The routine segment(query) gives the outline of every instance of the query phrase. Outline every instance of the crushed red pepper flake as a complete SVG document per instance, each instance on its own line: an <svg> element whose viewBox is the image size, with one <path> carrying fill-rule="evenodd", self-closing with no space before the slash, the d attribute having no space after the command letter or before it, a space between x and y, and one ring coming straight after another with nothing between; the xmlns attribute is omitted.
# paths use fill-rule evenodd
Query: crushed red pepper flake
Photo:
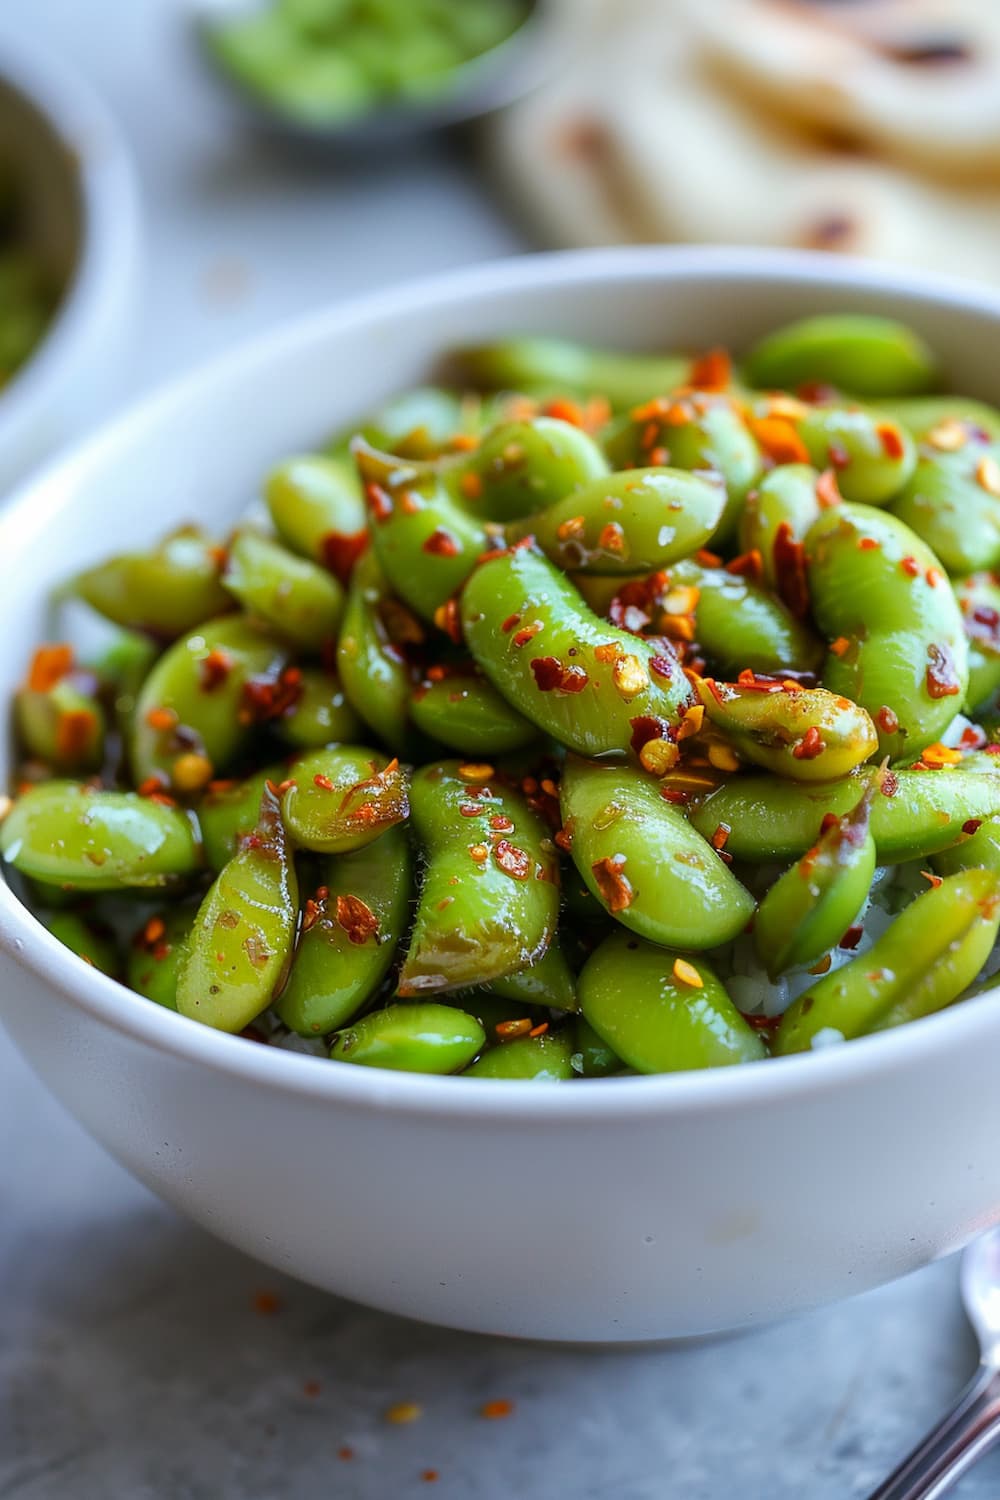
<svg viewBox="0 0 1000 1500"><path fill-rule="evenodd" d="M573 834L572 828L570 824L566 824L554 833L554 843L566 853L570 853L572 848Z"/></svg>
<svg viewBox="0 0 1000 1500"><path fill-rule="evenodd" d="M566 397L554 397L548 401L543 409L545 415L558 419L580 428L585 426L584 412L576 402Z"/></svg>
<svg viewBox="0 0 1000 1500"><path fill-rule="evenodd" d="M474 470L470 470L461 477L459 484L460 491L466 499L475 500L481 496L483 491L483 481L480 475Z"/></svg>
<svg viewBox="0 0 1000 1500"><path fill-rule="evenodd" d="M514 1402L507 1399L496 1399L484 1403L480 1410L480 1416L489 1420L497 1420L509 1417L514 1412Z"/></svg>
<svg viewBox="0 0 1000 1500"><path fill-rule="evenodd" d="M592 865L592 872L603 900L609 911L613 914L628 908L633 900L633 889L626 876L622 873L626 857L619 855L610 857L606 857Z"/></svg>
<svg viewBox="0 0 1000 1500"><path fill-rule="evenodd" d="M307 1379L303 1384L303 1394L310 1399L316 1399L321 1393L322 1389L322 1385L320 1381L316 1379Z"/></svg>
<svg viewBox="0 0 1000 1500"><path fill-rule="evenodd" d="M520 613L515 612L507 617L501 624L501 631L506 634L510 632L516 626L520 623L521 617Z"/></svg>
<svg viewBox="0 0 1000 1500"><path fill-rule="evenodd" d="M979 460L975 473L976 480L980 487L993 496L1000 497L1000 463L993 455L986 455Z"/></svg>
<svg viewBox="0 0 1000 1500"><path fill-rule="evenodd" d="M706 548L700 548L695 554L696 559L701 566L708 567L718 567L722 565L722 557Z"/></svg>
<svg viewBox="0 0 1000 1500"><path fill-rule="evenodd" d="M227 680L233 668L233 660L230 653L221 648L212 648L199 664L199 684L202 691L208 693L217 689Z"/></svg>
<svg viewBox="0 0 1000 1500"><path fill-rule="evenodd" d="M546 1021L540 1023L532 1028L527 1035L532 1038L537 1038L546 1034L549 1029L549 1023Z"/></svg>
<svg viewBox="0 0 1000 1500"><path fill-rule="evenodd" d="M857 546L858 550L865 551L880 550L881 544L877 539L866 536L858 538Z"/></svg>
<svg viewBox="0 0 1000 1500"><path fill-rule="evenodd" d="M488 848L484 845L478 845L470 846L469 853L474 862L478 864L483 864L488 860L489 854Z"/></svg>
<svg viewBox="0 0 1000 1500"><path fill-rule="evenodd" d="M437 1481L440 1477L439 1470L429 1468L421 1471L421 1478L422 1482L432 1483Z"/></svg>
<svg viewBox="0 0 1000 1500"><path fill-rule="evenodd" d="M515 880L522 881L529 879L533 868L533 860L527 852L510 843L507 839L501 838L493 845L493 859L500 870Z"/></svg>
<svg viewBox="0 0 1000 1500"><path fill-rule="evenodd" d="M921 870L919 873L928 883L931 889L935 889L942 884L942 877L928 870Z"/></svg>
<svg viewBox="0 0 1000 1500"><path fill-rule="evenodd" d="M525 626L518 630L512 637L512 642L514 646L521 648L529 642L542 630L543 626L542 622L537 620Z"/></svg>
<svg viewBox="0 0 1000 1500"><path fill-rule="evenodd" d="M678 982L688 987L700 989L704 987L704 981L695 966L685 959L678 958L673 962L672 973Z"/></svg>
<svg viewBox="0 0 1000 1500"><path fill-rule="evenodd" d="M826 743L815 725L811 725L806 731L801 740L793 746L792 753L794 758L801 760L810 760L816 758L826 750Z"/></svg>
<svg viewBox="0 0 1000 1500"><path fill-rule="evenodd" d="M918 576L921 570L918 560L911 555L905 555L900 562L900 567L902 571L910 577L914 577Z"/></svg>
<svg viewBox="0 0 1000 1500"><path fill-rule="evenodd" d="M794 463L809 463L809 452L802 438L791 420L786 417L768 415L750 419L748 424L761 449L778 465Z"/></svg>
<svg viewBox="0 0 1000 1500"><path fill-rule="evenodd" d="M149 727L159 732L168 732L173 730L179 722L179 717L174 709L167 707L154 707L146 713L146 722Z"/></svg>
<svg viewBox="0 0 1000 1500"><path fill-rule="evenodd" d="M905 452L905 446L900 429L895 423L885 422L877 425L875 429L884 453L889 459L896 460L902 457Z"/></svg>
<svg viewBox="0 0 1000 1500"><path fill-rule="evenodd" d="M369 906L356 895L338 895L336 899L336 919L339 926L346 932L350 943L361 946L371 937L378 938L379 921Z"/></svg>
<svg viewBox="0 0 1000 1500"><path fill-rule="evenodd" d="M879 779L879 789L882 795L888 798L895 796L899 789L899 785L898 778L894 772L886 770Z"/></svg>
<svg viewBox="0 0 1000 1500"><path fill-rule="evenodd" d="M575 664L563 665L557 658L549 656L531 659L530 666L537 686L541 692L555 691L571 694L579 693L588 685L589 679L587 672L583 667Z"/></svg>
<svg viewBox="0 0 1000 1500"><path fill-rule="evenodd" d="M898 716L889 706L883 705L875 715L875 721L879 729L887 735L895 735L900 728Z"/></svg>
<svg viewBox="0 0 1000 1500"><path fill-rule="evenodd" d="M342 584L347 585L355 565L368 546L369 534L366 527L350 533L335 531L327 532L322 538L320 543L322 559L326 568L334 574Z"/></svg>
<svg viewBox="0 0 1000 1500"><path fill-rule="evenodd" d="M459 544L453 535L444 528L439 527L424 540L421 550L428 555L447 558L451 558L457 556L459 552Z"/></svg>
<svg viewBox="0 0 1000 1500"><path fill-rule="evenodd" d="M96 725L95 715L90 709L82 708L73 710L66 710L59 714L56 726L56 754L61 761L74 761L86 752L91 742Z"/></svg>
<svg viewBox="0 0 1000 1500"><path fill-rule="evenodd" d="M255 1292L252 1299L254 1311L260 1316L267 1317L274 1316L283 1309L282 1299L272 1291L262 1289Z"/></svg>
<svg viewBox="0 0 1000 1500"><path fill-rule="evenodd" d="M375 482L370 482L365 485L365 496L373 518L380 523L385 521L393 514L393 505L392 500L388 492Z"/></svg>
<svg viewBox="0 0 1000 1500"><path fill-rule="evenodd" d="M926 685L929 696L935 700L960 693L962 686L954 660L948 647L943 644L932 643L927 647L928 661L925 676Z"/></svg>
<svg viewBox="0 0 1000 1500"><path fill-rule="evenodd" d="M341 1445L337 1450L337 1457L342 1461L351 1461L355 1456L355 1451L350 1445Z"/></svg>
<svg viewBox="0 0 1000 1500"><path fill-rule="evenodd" d="M778 594L795 618L804 619L809 613L810 605L805 548L803 543L795 538L790 522L782 521L777 528L773 546L773 556Z"/></svg>
<svg viewBox="0 0 1000 1500"><path fill-rule="evenodd" d="M316 773L313 777L313 781L315 786L322 790L331 792L336 789L334 781L326 775L322 773Z"/></svg>
<svg viewBox="0 0 1000 1500"><path fill-rule="evenodd" d="M756 584L762 583L764 575L763 560L759 549L753 548L734 558L724 566L728 573L743 577Z"/></svg>
<svg viewBox="0 0 1000 1500"><path fill-rule="evenodd" d="M434 611L434 625L449 637L454 644L459 644L462 639L462 630L461 619L457 601L453 598L448 600Z"/></svg>
<svg viewBox="0 0 1000 1500"><path fill-rule="evenodd" d="M624 531L620 523L612 521L605 524L598 536L598 547L606 551L618 554L624 553L626 549L626 540Z"/></svg>
<svg viewBox="0 0 1000 1500"><path fill-rule="evenodd" d="M962 832L970 836L975 834L982 825L982 819L976 818L971 818L962 824Z"/></svg>
<svg viewBox="0 0 1000 1500"><path fill-rule="evenodd" d="M688 384L698 390L713 392L721 392L726 390L730 384L732 369L730 356L725 348L717 347L709 350L694 360L688 378Z"/></svg>
<svg viewBox="0 0 1000 1500"><path fill-rule="evenodd" d="M833 468L828 468L819 475L814 488L817 501L821 509L832 508L841 504L843 500L838 484L836 472Z"/></svg>
<svg viewBox="0 0 1000 1500"><path fill-rule="evenodd" d="M830 648L831 653L838 657L842 657L850 649L851 643L848 637L840 636L830 643Z"/></svg>
<svg viewBox="0 0 1000 1500"><path fill-rule="evenodd" d="M731 826L721 821L716 827L710 840L712 847L719 851L724 848L731 834Z"/></svg>
<svg viewBox="0 0 1000 1500"><path fill-rule="evenodd" d="M863 934L863 926L855 924L849 927L843 935L838 943L838 947L844 950L851 951L856 948Z"/></svg>
<svg viewBox="0 0 1000 1500"><path fill-rule="evenodd" d="M835 442L828 445L827 454L829 462L835 470L844 470L849 466L851 461L849 451L841 444Z"/></svg>
<svg viewBox="0 0 1000 1500"><path fill-rule="evenodd" d="M72 670L74 662L74 654L71 646L67 642L42 645L33 654L29 668L27 683L28 689L35 692L48 692Z"/></svg>

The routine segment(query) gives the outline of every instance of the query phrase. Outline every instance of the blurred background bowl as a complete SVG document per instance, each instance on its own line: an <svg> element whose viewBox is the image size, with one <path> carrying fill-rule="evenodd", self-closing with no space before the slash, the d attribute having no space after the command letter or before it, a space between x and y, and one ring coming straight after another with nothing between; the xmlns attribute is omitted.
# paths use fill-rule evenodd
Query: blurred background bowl
<svg viewBox="0 0 1000 1500"><path fill-rule="evenodd" d="M0 490L98 411L121 368L137 286L139 238L138 190L128 153L115 124L98 98L75 75L46 54L0 37L0 160L14 176L26 251L42 268L47 280L61 289L51 321L33 352L0 390Z"/></svg>

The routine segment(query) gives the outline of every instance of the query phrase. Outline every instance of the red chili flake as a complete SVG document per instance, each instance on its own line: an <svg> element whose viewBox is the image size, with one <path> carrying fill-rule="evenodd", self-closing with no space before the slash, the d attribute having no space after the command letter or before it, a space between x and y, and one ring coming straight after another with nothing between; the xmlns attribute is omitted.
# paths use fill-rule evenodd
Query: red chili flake
<svg viewBox="0 0 1000 1500"><path fill-rule="evenodd" d="M459 806L460 815L466 817L471 817L480 815L484 809L482 803L464 803Z"/></svg>
<svg viewBox="0 0 1000 1500"><path fill-rule="evenodd" d="M660 429L656 422L649 422L644 428L640 438L640 446L644 451L648 451L656 445L660 435Z"/></svg>
<svg viewBox="0 0 1000 1500"><path fill-rule="evenodd" d="M856 948L863 934L863 927L860 925L853 925L846 930L838 944L839 948L850 951Z"/></svg>
<svg viewBox="0 0 1000 1500"><path fill-rule="evenodd" d="M607 523L602 529L598 537L598 548L619 554L624 552L626 544L624 531L621 525L617 522L612 521Z"/></svg>
<svg viewBox="0 0 1000 1500"><path fill-rule="evenodd" d="M302 931L308 933L322 914L322 907L315 899L309 898L304 905L302 921Z"/></svg>
<svg viewBox="0 0 1000 1500"><path fill-rule="evenodd" d="M942 574L937 568L931 567L926 570L926 581L930 587L935 588L939 585L942 580Z"/></svg>
<svg viewBox="0 0 1000 1500"><path fill-rule="evenodd" d="M817 501L821 509L831 508L841 504L843 498L840 492L836 474L833 468L828 468L821 473L815 484L815 492Z"/></svg>
<svg viewBox="0 0 1000 1500"><path fill-rule="evenodd" d="M323 1389L320 1381L315 1379L308 1379L303 1384L303 1393L307 1398L314 1399L318 1397Z"/></svg>
<svg viewBox="0 0 1000 1500"><path fill-rule="evenodd" d="M921 870L919 873L928 883L931 889L935 889L942 884L942 877L926 870Z"/></svg>
<svg viewBox="0 0 1000 1500"><path fill-rule="evenodd" d="M549 1031L549 1022L541 1022L529 1031L529 1037L536 1038L543 1036Z"/></svg>
<svg viewBox="0 0 1000 1500"><path fill-rule="evenodd" d="M705 567L719 567L722 563L722 557L707 549L703 548L697 551L695 555L698 562Z"/></svg>
<svg viewBox="0 0 1000 1500"><path fill-rule="evenodd" d="M652 449L649 454L650 464L655 467L662 467L668 465L670 456L669 449L663 446L657 446Z"/></svg>
<svg viewBox="0 0 1000 1500"><path fill-rule="evenodd" d="M865 536L860 538L857 543L858 550L866 551L879 550L882 544L875 538Z"/></svg>
<svg viewBox="0 0 1000 1500"><path fill-rule="evenodd" d="M718 851L723 850L731 834L731 826L723 822L720 822L713 833L710 841L713 847Z"/></svg>
<svg viewBox="0 0 1000 1500"><path fill-rule="evenodd" d="M554 843L566 853L570 853L572 848L573 832L569 824L556 831L554 835Z"/></svg>
<svg viewBox="0 0 1000 1500"><path fill-rule="evenodd" d="M94 715L90 709L66 710L59 714L56 727L56 756L63 761L74 761L89 749L96 723Z"/></svg>
<svg viewBox="0 0 1000 1500"><path fill-rule="evenodd" d="M72 647L65 643L43 645L34 652L29 669L27 680L28 689L35 692L48 692L72 670L74 658Z"/></svg>
<svg viewBox="0 0 1000 1500"><path fill-rule="evenodd" d="M141 782L137 788L138 794L144 797L151 798L158 793L162 792L164 783L158 775L152 775Z"/></svg>
<svg viewBox="0 0 1000 1500"><path fill-rule="evenodd" d="M699 390L715 392L725 391L730 384L731 374L731 360L727 351L722 347L711 349L693 361L688 381L691 387Z"/></svg>
<svg viewBox="0 0 1000 1500"><path fill-rule="evenodd" d="M633 751L638 755L645 744L667 736L669 726L665 720L656 716L646 715L640 715L629 720L632 731L630 742Z"/></svg>
<svg viewBox="0 0 1000 1500"><path fill-rule="evenodd" d="M458 543L452 534L443 528L438 528L423 542L421 551L429 555L450 558L458 555L459 549Z"/></svg>
<svg viewBox="0 0 1000 1500"><path fill-rule="evenodd" d="M531 874L533 862L531 856L525 851L518 848L505 839L499 839L493 847L494 861L503 872L512 878L520 881L527 880Z"/></svg>
<svg viewBox="0 0 1000 1500"><path fill-rule="evenodd" d="M633 898L633 890L629 881L622 872L625 861L625 856L618 855L611 857L606 857L592 865L592 872L604 902L610 912L614 914L629 907Z"/></svg>
<svg viewBox="0 0 1000 1500"><path fill-rule="evenodd" d="M781 1021L781 1016L768 1016L757 1013L741 1013L744 1019L751 1028L768 1036L772 1036L776 1033Z"/></svg>
<svg viewBox="0 0 1000 1500"><path fill-rule="evenodd" d="M492 830L498 832L509 832L514 830L514 822L505 814L500 813L492 816L489 821L489 825Z"/></svg>
<svg viewBox="0 0 1000 1500"><path fill-rule="evenodd" d="M513 635L512 640L514 646L521 648L534 638L543 629L542 622L538 621L534 621L529 625L525 626L520 629Z"/></svg>
<svg viewBox="0 0 1000 1500"><path fill-rule="evenodd" d="M546 403L543 409L543 414L581 428L585 426L584 415L579 405L575 402L566 397L554 397Z"/></svg>
<svg viewBox="0 0 1000 1500"><path fill-rule="evenodd" d="M177 713L172 708L164 707L155 707L146 713L146 722L148 726L159 732L167 732L175 728L179 721Z"/></svg>
<svg viewBox="0 0 1000 1500"><path fill-rule="evenodd" d="M746 578L757 585L763 581L763 561L759 549L754 548L734 558L725 565L725 570L729 573Z"/></svg>
<svg viewBox="0 0 1000 1500"><path fill-rule="evenodd" d="M794 424L785 417L766 416L750 420L748 424L759 445L775 464L809 463L809 452Z"/></svg>
<svg viewBox="0 0 1000 1500"><path fill-rule="evenodd" d="M618 642L608 642L597 645L594 649L594 659L603 664L613 663L622 653L622 648Z"/></svg>
<svg viewBox="0 0 1000 1500"><path fill-rule="evenodd" d="M795 539L791 526L786 520L778 525L773 546L773 558L776 576L777 592L795 618L804 619L809 613L810 605L805 548L802 542Z"/></svg>
<svg viewBox="0 0 1000 1500"><path fill-rule="evenodd" d="M331 792L335 790L335 784L329 777L322 773L316 773L313 778L314 784L322 790Z"/></svg>
<svg viewBox="0 0 1000 1500"><path fill-rule="evenodd" d="M281 1310L283 1305L282 1300L273 1292L266 1290L258 1290L253 1297L253 1309L260 1316L273 1316Z"/></svg>
<svg viewBox="0 0 1000 1500"><path fill-rule="evenodd" d="M335 574L342 584L347 584L356 563L366 549L370 537L366 527L355 532L349 533L334 531L326 533L322 538L320 543L323 562L327 569Z"/></svg>
<svg viewBox="0 0 1000 1500"><path fill-rule="evenodd" d="M461 620L458 605L456 599L449 599L434 611L434 623L437 628L442 631L456 644L460 643L462 639L462 631Z"/></svg>
<svg viewBox="0 0 1000 1500"><path fill-rule="evenodd" d="M392 501L386 490L376 483L372 482L365 485L365 494L370 511L377 522L382 523L392 515L393 509Z"/></svg>
<svg viewBox="0 0 1000 1500"><path fill-rule="evenodd" d="M664 655L658 654L650 658L648 665L651 671L666 680L670 680L674 674L674 664Z"/></svg>
<svg viewBox="0 0 1000 1500"><path fill-rule="evenodd" d="M343 1445L337 1449L337 1457L342 1461L351 1461L355 1455L354 1449L348 1445Z"/></svg>
<svg viewBox="0 0 1000 1500"><path fill-rule="evenodd" d="M986 734L978 725L969 725L963 730L960 740L960 746L966 750L978 749L985 744Z"/></svg>
<svg viewBox="0 0 1000 1500"><path fill-rule="evenodd" d="M480 1409L480 1417L491 1420L504 1419L511 1415L514 1409L514 1402L510 1400L500 1399L487 1402Z"/></svg>
<svg viewBox="0 0 1000 1500"><path fill-rule="evenodd" d="M338 925L347 933L350 943L362 946L371 936L377 938L379 929L378 919L367 904L358 897L351 895L338 895L336 901L336 918Z"/></svg>
<svg viewBox="0 0 1000 1500"><path fill-rule="evenodd" d="M826 744L816 726L812 725L806 731L800 742L793 746L792 754L794 758L801 760L810 760L819 756L826 748Z"/></svg>
<svg viewBox="0 0 1000 1500"><path fill-rule="evenodd" d="M436 1482L440 1476L438 1470L429 1468L421 1471L421 1481L429 1483Z"/></svg>
<svg viewBox="0 0 1000 1500"><path fill-rule="evenodd" d="M880 441L884 454L889 458L894 460L902 457L905 451L905 447L900 430L894 423L885 422L879 424L876 428L876 433Z"/></svg>
<svg viewBox="0 0 1000 1500"><path fill-rule="evenodd" d="M914 577L918 576L921 570L920 565L913 556L907 555L902 558L900 564L901 570L909 576Z"/></svg>
<svg viewBox="0 0 1000 1500"><path fill-rule="evenodd" d="M566 693L579 693L587 686L589 679L585 669L575 664L564 666L557 658L551 657L531 659L530 666L540 692L559 691Z"/></svg>
<svg viewBox="0 0 1000 1500"><path fill-rule="evenodd" d="M928 693L931 698L938 699L957 694L963 689L951 652L946 645L931 643L927 649L929 664L926 670L925 678Z"/></svg>
<svg viewBox="0 0 1000 1500"><path fill-rule="evenodd" d="M962 824L962 832L970 836L975 834L982 825L982 819L975 818L971 818Z"/></svg>
<svg viewBox="0 0 1000 1500"><path fill-rule="evenodd" d="M888 706L881 706L874 718L878 726L886 735L895 735L899 729L899 719L895 712Z"/></svg>
<svg viewBox="0 0 1000 1500"><path fill-rule="evenodd" d="M849 466L851 460L848 452L841 444L832 443L828 445L827 454L830 463L835 470L842 470Z"/></svg>
<svg viewBox="0 0 1000 1500"><path fill-rule="evenodd" d="M483 480L477 472L470 470L463 475L459 483L459 487L464 497L470 500L477 500L483 493Z"/></svg>
<svg viewBox="0 0 1000 1500"><path fill-rule="evenodd" d="M690 799L691 794L680 789L676 788L661 786L660 791L660 795L667 801L674 804L686 804Z"/></svg>
<svg viewBox="0 0 1000 1500"><path fill-rule="evenodd" d="M520 613L513 613L506 618L502 623L501 630L505 634L510 632L514 627L520 623L521 617Z"/></svg>
<svg viewBox="0 0 1000 1500"><path fill-rule="evenodd" d="M486 846L481 844L479 845L470 846L469 853L474 862L478 864L482 864L486 862L489 856L489 851Z"/></svg>
<svg viewBox="0 0 1000 1500"><path fill-rule="evenodd" d="M894 772L887 770L882 774L879 785L879 789L882 795L888 798L895 796L899 789L899 785L898 778Z"/></svg>
<svg viewBox="0 0 1000 1500"><path fill-rule="evenodd" d="M233 660L228 652L220 648L213 648L199 664L199 682L201 690L205 692L212 692L227 680L233 668Z"/></svg>

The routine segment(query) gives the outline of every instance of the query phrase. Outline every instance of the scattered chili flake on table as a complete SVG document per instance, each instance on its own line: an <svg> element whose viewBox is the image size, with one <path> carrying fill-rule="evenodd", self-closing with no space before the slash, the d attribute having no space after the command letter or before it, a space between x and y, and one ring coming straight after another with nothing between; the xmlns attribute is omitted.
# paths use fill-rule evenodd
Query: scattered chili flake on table
<svg viewBox="0 0 1000 1500"><path fill-rule="evenodd" d="M507 1399L494 1399L483 1404L480 1410L480 1416L486 1419L493 1420L502 1419L511 1415L514 1409L514 1402Z"/></svg>
<svg viewBox="0 0 1000 1500"><path fill-rule="evenodd" d="M402 1402L389 1406L384 1415L385 1421L392 1425L407 1425L417 1421L423 1416L423 1409L419 1404L412 1402Z"/></svg>
<svg viewBox="0 0 1000 1500"><path fill-rule="evenodd" d="M303 1393L307 1398L314 1399L318 1397L323 1389L320 1381L316 1379L308 1379L303 1384Z"/></svg>
<svg viewBox="0 0 1000 1500"><path fill-rule="evenodd" d="M265 1317L273 1316L282 1310L283 1304L281 1298L275 1293L265 1289L260 1289L253 1294L253 1307L258 1316Z"/></svg>
<svg viewBox="0 0 1000 1500"><path fill-rule="evenodd" d="M439 1471L432 1469L424 1469L421 1474L421 1481L429 1483L436 1482L439 1478Z"/></svg>
<svg viewBox="0 0 1000 1500"><path fill-rule="evenodd" d="M348 1445L341 1445L337 1451L337 1457L342 1461L351 1461L355 1456L355 1452L353 1448Z"/></svg>

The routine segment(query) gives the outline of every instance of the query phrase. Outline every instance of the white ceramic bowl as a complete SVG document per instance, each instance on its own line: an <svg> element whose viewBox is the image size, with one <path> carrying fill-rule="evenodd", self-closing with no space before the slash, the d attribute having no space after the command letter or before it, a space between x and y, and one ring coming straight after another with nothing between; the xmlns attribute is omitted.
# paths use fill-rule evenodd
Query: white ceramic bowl
<svg viewBox="0 0 1000 1500"><path fill-rule="evenodd" d="M66 279L66 290L44 338L18 373L0 392L0 491L97 413L117 373L127 340L137 278L139 226L138 195L131 163L117 129L102 103L80 79L46 55L5 37L0 42L0 148L24 173L31 237L37 251L56 274Z"/></svg>
<svg viewBox="0 0 1000 1500"><path fill-rule="evenodd" d="M882 1282L957 1247L1000 1216L1000 1005L989 995L900 1030L808 1056L700 1073L555 1085L412 1076L332 1064L219 1034L148 1003L73 958L0 884L0 1007L12 1036L43 1080L100 1142L154 1191L207 1228L272 1265L351 1299L459 1328L570 1341L627 1341L697 1334L773 1317ZM899 315L931 339L959 389L1000 400L1000 301L995 294L848 261L760 251L637 249L519 259L423 283L313 316L202 371L131 413L27 486L0 521L0 699L6 702L44 628L46 591L80 565L117 548L143 544L187 516L223 527L247 505L267 465L427 374L430 360L453 344L528 329L635 347L734 345L803 313L847 308Z"/></svg>

